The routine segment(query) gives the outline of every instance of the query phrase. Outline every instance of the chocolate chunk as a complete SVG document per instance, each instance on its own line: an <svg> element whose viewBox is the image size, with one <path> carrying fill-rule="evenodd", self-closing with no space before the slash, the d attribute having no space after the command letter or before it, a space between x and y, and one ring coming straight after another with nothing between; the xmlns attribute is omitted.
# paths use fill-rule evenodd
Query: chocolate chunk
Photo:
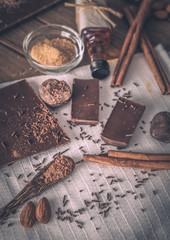
<svg viewBox="0 0 170 240"><path fill-rule="evenodd" d="M49 79L45 81L40 85L39 90L40 96L45 103L52 107L57 107L62 105L68 102L72 95L70 87L68 85L65 81L61 81L54 79Z"/></svg>
<svg viewBox="0 0 170 240"><path fill-rule="evenodd" d="M4 166L16 161L30 156L38 153L42 151L46 151L52 148L62 144L67 143L69 139L59 125L56 120L48 109L42 101L38 97L33 90L25 80L23 80L2 89L0 89L0 156L0 167ZM13 97L17 95L17 99ZM22 114L17 114L22 112Z"/></svg>
<svg viewBox="0 0 170 240"><path fill-rule="evenodd" d="M99 119L99 80L97 79L91 79L87 80L81 79L74 79L73 87L72 106L71 118L73 123L74 122L84 124L89 124L94 125L98 123Z"/></svg>
<svg viewBox="0 0 170 240"><path fill-rule="evenodd" d="M157 140L162 142L169 143L170 141L170 112L158 112L153 118L151 122L150 130L151 136Z"/></svg>
<svg viewBox="0 0 170 240"><path fill-rule="evenodd" d="M123 148L127 147L131 137L132 137L135 129L145 109L145 106L135 102L128 100L125 98L120 97L117 102L115 107L112 112L101 134L102 139L107 143L114 146L121 148Z"/></svg>

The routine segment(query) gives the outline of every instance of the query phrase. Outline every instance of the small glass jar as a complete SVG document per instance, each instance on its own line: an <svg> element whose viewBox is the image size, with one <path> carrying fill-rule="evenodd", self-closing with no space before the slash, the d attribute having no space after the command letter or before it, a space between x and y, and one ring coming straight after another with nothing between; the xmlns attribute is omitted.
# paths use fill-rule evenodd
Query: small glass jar
<svg viewBox="0 0 170 240"><path fill-rule="evenodd" d="M84 44L81 38L77 32L71 28L63 25L52 24L48 25L40 26L32 31L24 38L23 45L23 49L26 57L31 66L41 72L47 74L57 75L68 72L69 71L77 66L81 61L83 57L84 51ZM54 38L59 38L69 40L75 47L75 56L71 61L61 65L57 65L53 66L49 65L41 64L31 57L30 52L33 46L37 44L38 42L42 42L45 39L56 39Z"/></svg>

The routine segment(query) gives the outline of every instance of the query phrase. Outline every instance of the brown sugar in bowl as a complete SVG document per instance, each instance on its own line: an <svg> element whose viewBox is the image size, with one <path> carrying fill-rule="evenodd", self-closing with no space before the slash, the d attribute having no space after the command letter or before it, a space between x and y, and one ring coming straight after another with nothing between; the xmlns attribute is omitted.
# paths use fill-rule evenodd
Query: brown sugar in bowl
<svg viewBox="0 0 170 240"><path fill-rule="evenodd" d="M23 45L23 50L25 54L26 58L32 67L43 73L51 75L57 75L65 73L76 67L81 61L83 57L84 51L84 44L81 38L77 32L71 28L63 25L50 24L48 25L44 25L37 28L32 31L24 38Z"/></svg>

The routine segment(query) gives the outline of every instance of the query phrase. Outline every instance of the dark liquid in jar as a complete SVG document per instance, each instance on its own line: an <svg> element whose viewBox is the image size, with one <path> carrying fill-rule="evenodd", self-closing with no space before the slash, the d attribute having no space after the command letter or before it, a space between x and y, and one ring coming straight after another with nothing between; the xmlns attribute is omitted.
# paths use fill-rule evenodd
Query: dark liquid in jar
<svg viewBox="0 0 170 240"><path fill-rule="evenodd" d="M105 50L106 49L109 47L110 43L111 35L111 30L108 28L98 27L94 28L93 27L89 28L83 29L82 34L81 34L87 51L90 58L90 61L93 62L96 60L102 59L106 59Z"/></svg>

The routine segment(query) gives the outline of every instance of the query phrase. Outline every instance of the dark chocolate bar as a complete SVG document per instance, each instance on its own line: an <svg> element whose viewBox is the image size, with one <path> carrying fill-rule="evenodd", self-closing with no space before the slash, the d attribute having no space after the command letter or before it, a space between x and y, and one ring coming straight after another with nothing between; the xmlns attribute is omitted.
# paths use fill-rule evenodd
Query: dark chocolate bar
<svg viewBox="0 0 170 240"><path fill-rule="evenodd" d="M127 99L125 98L120 97L117 102L101 134L101 138L107 143L114 146L121 148L123 148L127 147L129 142L142 115L145 109L145 106Z"/></svg>
<svg viewBox="0 0 170 240"><path fill-rule="evenodd" d="M89 124L94 125L98 123L99 119L99 80L97 79L92 79L88 80L82 79L74 79L73 88L72 101L72 105L71 118L72 122L84 124Z"/></svg>
<svg viewBox="0 0 170 240"><path fill-rule="evenodd" d="M0 32L1 32L7 29L24 20L30 17L47 8L57 3L62 0L15 0L7 1L4 0L0 1Z"/></svg>
<svg viewBox="0 0 170 240"><path fill-rule="evenodd" d="M4 88L0 89L0 167L4 166L16 161L30 156L38 153L44 151L48 150L62 144L66 143L70 140L59 125L56 120L48 109L42 101L38 97L34 91L25 80L21 81Z"/></svg>

